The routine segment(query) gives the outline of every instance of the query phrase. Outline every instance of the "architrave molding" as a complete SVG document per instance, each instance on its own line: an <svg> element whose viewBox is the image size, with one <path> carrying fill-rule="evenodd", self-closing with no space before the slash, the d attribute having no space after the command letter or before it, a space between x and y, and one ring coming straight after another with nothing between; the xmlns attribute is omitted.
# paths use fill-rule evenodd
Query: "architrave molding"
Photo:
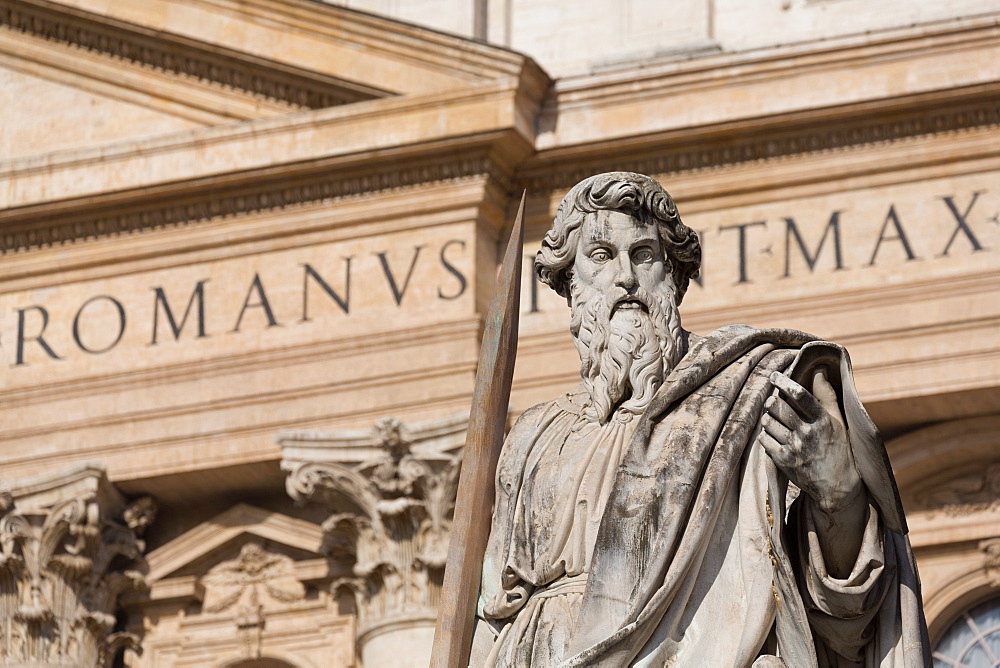
<svg viewBox="0 0 1000 668"><path fill-rule="evenodd" d="M915 489L929 482L940 481L947 482L951 469L962 468L985 470L987 464L1000 461L997 447L1000 443L1000 416L989 415L935 424L909 433L887 442L886 447L894 466L897 482L902 489Z"/></svg>

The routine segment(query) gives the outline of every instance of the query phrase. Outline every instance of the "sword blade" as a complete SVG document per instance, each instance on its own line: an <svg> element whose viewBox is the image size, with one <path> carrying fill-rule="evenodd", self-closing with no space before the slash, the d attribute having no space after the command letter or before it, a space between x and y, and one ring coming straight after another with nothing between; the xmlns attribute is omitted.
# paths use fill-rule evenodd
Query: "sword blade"
<svg viewBox="0 0 1000 668"><path fill-rule="evenodd" d="M477 370L472 406L459 482L430 665L436 668L455 668L468 666L483 559L489 534L495 491L496 470L505 430L517 344L525 194L522 198L502 263L495 293L486 321Z"/></svg>

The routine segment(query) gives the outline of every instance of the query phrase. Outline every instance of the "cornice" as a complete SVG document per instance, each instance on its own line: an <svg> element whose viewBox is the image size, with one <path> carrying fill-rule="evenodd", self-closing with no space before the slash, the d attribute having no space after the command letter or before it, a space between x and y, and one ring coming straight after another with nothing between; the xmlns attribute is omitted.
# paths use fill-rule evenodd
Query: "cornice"
<svg viewBox="0 0 1000 668"><path fill-rule="evenodd" d="M240 215L282 209L302 204L317 204L359 196L383 193L419 185L436 185L459 182L472 178L488 178L510 192L513 188L511 178L504 166L488 150L478 149L462 154L433 153L402 163L390 160L367 166L328 171L317 166L299 165L293 171L261 178L249 177L225 187L191 184L181 190L173 186L146 199L138 197L131 204L118 202L96 206L84 202L77 210L65 209L55 216L43 206L33 213L20 212L6 221L0 221L0 255L87 241L93 239L135 234L143 231L210 223L214 220Z"/></svg>
<svg viewBox="0 0 1000 668"><path fill-rule="evenodd" d="M212 82L207 82L115 59L97 51L88 51L69 43L56 43L31 34L0 25L0 67L88 92L101 98L120 101L146 108L156 113L180 118L201 126L209 126L294 112L298 107L283 100L267 100L258 95Z"/></svg>
<svg viewBox="0 0 1000 668"><path fill-rule="evenodd" d="M508 193L525 188L536 194L562 191L591 174L620 169L658 175L687 173L798 156L815 155L910 139L1000 126L1000 90L986 93L972 90L963 103L905 106L880 113L867 105L842 114L837 122L813 123L811 119L772 119L754 128L711 129L711 135L659 138L639 151L615 145L588 147L585 154L553 156L541 152L522 164L517 176L511 177L512 161L499 158L482 137L477 146L438 148L426 147L423 152L402 162L398 156L371 159L333 168L307 162L256 177L251 171L234 177L228 185L219 185L218 179L167 185L158 189L142 188L132 196L121 192L105 203L88 199L75 206L60 204L57 211L44 204L27 210L10 210L1 217L0 252L6 254L157 229L209 223L220 218L386 192L418 185L447 183L475 177L487 177Z"/></svg>
<svg viewBox="0 0 1000 668"><path fill-rule="evenodd" d="M895 142L910 138L942 135L975 129L1000 126L1000 86L984 86L935 100L935 96L924 96L911 100L888 100L883 104L854 105L840 109L767 118L758 121L667 133L657 137L646 137L639 141L618 141L577 147L573 150L541 151L525 164L517 174L518 185L534 193L548 193L567 189L584 178L596 173L622 170L662 176L721 168L788 157L812 155Z"/></svg>
<svg viewBox="0 0 1000 668"><path fill-rule="evenodd" d="M623 169L657 175L686 174L776 160L823 154L1000 126L1000 86L997 82L730 121L541 150L527 158L536 139L538 108L549 82L541 70L524 69L530 61L522 60L520 77L410 98L405 96L284 117L211 128L73 154L57 154L5 165L10 175L41 182L84 169L92 162L109 174L142 174L116 192L70 193L65 201L45 201L0 212L0 253L12 253L158 229L209 223L220 218L391 191L395 189L485 176L507 193L525 188L535 193L559 193L592 173ZM237 153L236 142L244 142L257 164L241 170L237 162L221 162L195 176L164 170L162 175L146 178L148 168L180 162L173 154L217 152L224 158ZM417 114L427 114L426 127L446 129L418 133L392 147L344 143L344 137L375 136L373 130L402 127ZM49 7L49 0L0 0L0 15L12 6ZM315 129L326 134L309 149L291 156L306 143L292 140ZM265 136L282 139L268 154L282 158L261 161L259 143ZM230 0L183 0L190 4L230 5ZM304 11L297 0L281 1L274 6ZM456 130L456 119L468 120L468 129ZM498 117L472 121L485 118L492 109Z"/></svg>
<svg viewBox="0 0 1000 668"><path fill-rule="evenodd" d="M320 527L308 521L267 510L245 503L238 503L225 511L191 529L149 553L147 560L149 567L148 581L152 585L163 580L182 568L244 533L253 535L310 552L319 552L322 547L323 535Z"/></svg>
<svg viewBox="0 0 1000 668"><path fill-rule="evenodd" d="M264 19L280 22L292 28L300 28L306 25L311 29L341 40L363 42L365 46L446 69L471 80L518 75L533 60L516 51L383 16L332 4L323 0L203 0L182 0L190 4L229 9L235 8L241 12L249 12Z"/></svg>
<svg viewBox="0 0 1000 668"><path fill-rule="evenodd" d="M572 160L601 145L643 150L670 137L682 141L711 135L714 129L728 133L757 132L771 122L809 122L812 126L834 127L848 116L864 108L872 118L936 100L938 108L965 103L968 91L995 95L1000 81L1000 20L995 15L874 33L833 40L824 40L639 67L557 81L539 118L539 130L536 146L540 154Z"/></svg>
<svg viewBox="0 0 1000 668"><path fill-rule="evenodd" d="M995 461L996 444L1000 438L1000 415L986 415L934 424L910 432L887 441L886 446L894 465L897 480L902 488L918 487L923 481L936 479L950 467L965 465L984 467L987 461Z"/></svg>
<svg viewBox="0 0 1000 668"><path fill-rule="evenodd" d="M271 391L261 395L217 402L211 406L200 403L167 409L153 409L73 423L54 424L48 427L4 434L4 443L9 444L21 439L52 439L54 434L74 431L82 427L89 429L98 428L110 434L124 428L145 428L153 425L143 438L132 440L107 439L97 444L79 445L71 449L32 450L31 454L6 456L0 463L5 476L15 476L14 469L30 465L33 471L56 462L91 460L105 462L113 472L116 482L127 479L154 477L166 472L159 468L163 466L172 473L199 470L217 465L230 465L272 460L275 448L271 443L273 434L290 426L287 418L275 417L265 421L240 423L180 432L156 430L156 422L194 415L219 415L219 409L251 411L258 407L283 402L288 405L345 394L382 392L381 396L393 396L393 403L341 412L335 410L295 420L296 427L306 428L349 420L353 424L386 415L386 411L402 416L452 412L468 408L467 398L475 372L475 361L467 360L427 369L389 373L352 381L348 380L283 391ZM186 444L194 445L203 453L207 443L218 443L222 439L240 438L256 434L257 450L241 453L238 461L234 460L232 451L218 453L219 460L185 458L183 462L171 461L168 454L150 460L141 456L128 466L132 471L146 469L142 475L133 475L118 468L112 458L118 455L135 458L139 454ZM454 388L454 392L429 398L425 389L428 384ZM417 394L417 398L401 397L398 388L412 389L410 396ZM16 452L29 452L30 448L12 448Z"/></svg>
<svg viewBox="0 0 1000 668"><path fill-rule="evenodd" d="M322 108L388 96L387 92L216 46L211 47L181 36L153 30L42 0L0 0L0 25L54 42L70 45L129 63L223 87L234 88L265 100L282 102L299 109Z"/></svg>

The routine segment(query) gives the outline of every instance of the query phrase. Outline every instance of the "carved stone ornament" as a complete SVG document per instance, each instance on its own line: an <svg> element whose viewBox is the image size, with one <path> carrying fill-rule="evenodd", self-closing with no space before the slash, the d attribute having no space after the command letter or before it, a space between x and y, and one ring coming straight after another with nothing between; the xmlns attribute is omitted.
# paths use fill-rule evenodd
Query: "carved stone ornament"
<svg viewBox="0 0 1000 668"><path fill-rule="evenodd" d="M109 666L122 646L140 652L138 636L118 630L116 610L120 595L144 587L143 541L137 537L155 516L155 503L147 498L128 505L107 479L102 465L83 464L53 475L24 480L0 492L0 662L1 666Z"/></svg>
<svg viewBox="0 0 1000 668"><path fill-rule="evenodd" d="M987 579L991 586L1000 590L1000 538L992 538L992 539L981 541L978 548L983 552L983 568Z"/></svg>
<svg viewBox="0 0 1000 668"><path fill-rule="evenodd" d="M943 513L951 517L959 517L970 513L1000 508L1000 461L947 479L942 483L937 475L932 484L913 492L916 509Z"/></svg>
<svg viewBox="0 0 1000 668"><path fill-rule="evenodd" d="M304 599L305 587L296 576L294 562L287 556L270 552L255 541L244 544L237 558L217 564L200 580L204 590L203 611L209 613L232 611L234 622L240 634L245 658L259 658L263 655L262 634L266 621L266 610L276 605L280 606Z"/></svg>
<svg viewBox="0 0 1000 668"><path fill-rule="evenodd" d="M460 459L457 453L461 446L468 417L464 416L406 426L393 417L380 419L371 432L284 432L277 437L284 449L283 468L289 472L286 487L295 501L324 502L333 512L323 524L329 554L334 557L347 555L354 560L352 577L334 582L334 588L347 587L354 595L358 611L360 640L390 625L419 620L433 623L447 552L447 541L451 524Z"/></svg>

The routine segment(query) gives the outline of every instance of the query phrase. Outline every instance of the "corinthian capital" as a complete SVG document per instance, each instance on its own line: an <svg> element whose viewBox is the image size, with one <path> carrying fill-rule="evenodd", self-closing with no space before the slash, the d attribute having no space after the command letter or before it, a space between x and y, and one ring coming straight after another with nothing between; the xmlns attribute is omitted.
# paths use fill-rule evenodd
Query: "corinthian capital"
<svg viewBox="0 0 1000 668"><path fill-rule="evenodd" d="M353 577L339 581L335 586L346 587L354 593L359 615L359 641L381 629L407 621L433 620L446 557L460 461L459 455L467 424L467 415L426 422L405 424L394 418L383 418L366 431L282 432L276 437L283 449L282 468L288 472L286 488L295 501L322 503L331 511L323 525L327 547L332 556L349 556L353 561Z"/></svg>
<svg viewBox="0 0 1000 668"><path fill-rule="evenodd" d="M116 610L120 595L143 587L144 545L134 529L151 523L156 505L148 498L129 505L107 479L103 465L83 464L52 474L5 485L0 492L0 591L14 603L0 608L0 666L110 666L118 650L125 645L139 652L138 637L116 627Z"/></svg>

